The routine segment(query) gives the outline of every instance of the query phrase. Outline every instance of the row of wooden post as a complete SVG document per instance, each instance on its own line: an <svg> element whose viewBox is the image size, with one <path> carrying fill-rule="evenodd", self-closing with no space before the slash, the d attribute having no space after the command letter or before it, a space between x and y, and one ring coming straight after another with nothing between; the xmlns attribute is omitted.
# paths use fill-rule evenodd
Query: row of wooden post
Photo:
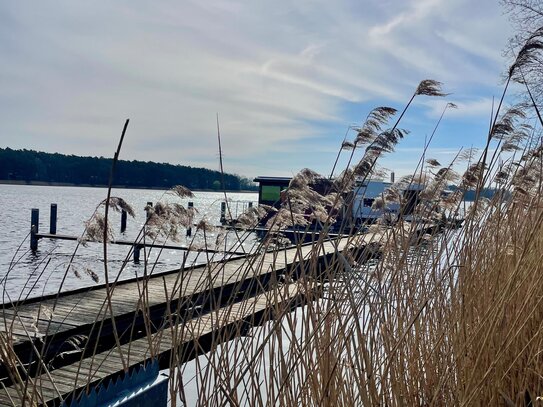
<svg viewBox="0 0 543 407"><path fill-rule="evenodd" d="M31 213L30 249L34 252L38 251L39 231L39 209L33 207ZM52 203L50 207L50 216L49 235L56 235L57 231L57 203ZM127 223L127 212L123 209L121 212L121 219L120 230L122 234L126 231ZM226 221L226 202L221 202L220 222L224 224ZM134 262L139 264L141 245L134 245ZM186 236L188 237L192 236L192 227L189 226L186 231ZM194 208L194 203L192 202L188 202L188 208ZM153 202L147 202L147 206L153 207ZM252 202L248 202L248 208L252 207Z"/></svg>
<svg viewBox="0 0 543 407"><path fill-rule="evenodd" d="M226 211L227 209L226 202L222 201L224 202L221 202L220 222L221 224L225 224L226 222ZM248 208L252 208L253 204L252 202L248 202Z"/></svg>
<svg viewBox="0 0 543 407"><path fill-rule="evenodd" d="M32 251L36 251L38 247L38 238L37 234L39 233L39 209L33 208L31 211L31 224L30 243L30 247ZM55 235L57 231L57 204L52 203L50 207L50 223L49 232L51 235Z"/></svg>

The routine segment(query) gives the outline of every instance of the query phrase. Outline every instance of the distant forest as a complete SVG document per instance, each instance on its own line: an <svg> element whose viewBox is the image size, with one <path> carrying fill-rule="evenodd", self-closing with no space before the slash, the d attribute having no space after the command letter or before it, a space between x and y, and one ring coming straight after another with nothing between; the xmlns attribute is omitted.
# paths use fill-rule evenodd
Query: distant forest
<svg viewBox="0 0 543 407"><path fill-rule="evenodd" d="M96 157L86 157L40 152L32 150L15 150L8 148L0 149L0 180L7 181L56 183L80 185L107 186L112 163L112 158ZM117 165L113 185L119 187L150 188L162 188L167 189L175 185L183 185L192 189L213 189L218 190L222 188L220 172L202 168L162 163L120 160ZM228 190L257 190L256 186L250 179L236 175L224 174L224 188Z"/></svg>

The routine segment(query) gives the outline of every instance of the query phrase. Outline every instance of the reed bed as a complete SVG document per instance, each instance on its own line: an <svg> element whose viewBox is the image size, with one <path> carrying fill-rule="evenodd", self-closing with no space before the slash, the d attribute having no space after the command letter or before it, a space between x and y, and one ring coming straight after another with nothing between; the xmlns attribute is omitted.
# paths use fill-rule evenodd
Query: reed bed
<svg viewBox="0 0 543 407"><path fill-rule="evenodd" d="M162 296L169 306L160 326L151 319L152 295L147 288L155 269L144 252L144 278L138 281L137 307L143 320L143 332L113 332L114 344L107 350L82 338L72 338L72 347L79 360L96 357L98 367L103 353L121 354L124 368L130 367L130 340L142 339L148 342L151 358L169 347L170 398L172 405L330 406L425 405L535 405L543 395L543 268L541 257L543 246L543 152L539 106L530 97L530 87L525 87L530 105L505 107L506 95L512 80L522 83L522 68L539 56L542 30L530 37L510 69L482 151L462 151L446 166L431 158L422 158L413 174L394 183L374 204L377 209L395 203L406 205L401 191L416 184L422 188L411 222L402 217L395 222L379 221L358 234L341 215L343 208L353 209L352 193L356 180L374 179L379 173L378 160L392 150L409 133L399 126L415 97L447 97L439 81L423 80L400 113L389 107L376 107L359 127L350 129L337 155L349 152L349 163L323 195L312 187L322 176L305 169L293 178L280 208L252 208L236 220L243 228L230 233L229 241L244 242L258 223L265 221L271 232L250 250L251 255L240 263L237 281L245 281L261 269L273 270L271 281L234 286L232 293L221 295L220 289L228 282L221 259L228 256L221 232L210 236L213 226L202 219L195 228L190 250L201 250L208 264L200 269L181 262L175 280L164 280ZM21 366L12 346L8 319L4 316L5 329L0 338L0 356L15 394L13 404L33 405L42 403L37 376L55 374L55 365L45 358L46 349L36 347L33 367ZM156 242L160 238L173 239L194 223L195 213L179 204L161 203L148 209L148 220L137 239ZM87 225L81 241L102 239L107 260L108 211L127 207L127 203L109 196ZM114 315L115 291L124 266L116 273L106 272L107 295L93 329L101 330L104 316ZM420 234L421 225L436 225L461 213L465 192L476 191L476 200L467 208L462 228L428 228L428 233ZM323 232L308 245L286 239L282 232L290 226L309 232L317 224ZM202 290L217 286L220 291L193 304L186 299L195 286ZM298 267L284 267L286 249L297 256ZM326 232L340 222L341 245ZM214 329L209 348L199 342L202 333ZM58 383L78 387L92 379L82 367L80 383ZM491 187L497 191L491 199L483 198L483 189ZM180 186L171 192L183 197L192 193ZM186 354L188 342L197 354ZM442 193L455 184L455 193ZM55 313L55 303L46 312Z"/></svg>

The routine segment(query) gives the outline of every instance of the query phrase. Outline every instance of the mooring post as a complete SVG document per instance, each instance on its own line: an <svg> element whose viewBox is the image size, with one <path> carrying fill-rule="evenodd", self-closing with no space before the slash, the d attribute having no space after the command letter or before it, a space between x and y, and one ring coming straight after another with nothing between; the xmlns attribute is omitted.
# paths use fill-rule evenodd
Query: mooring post
<svg viewBox="0 0 543 407"><path fill-rule="evenodd" d="M186 232L186 236L188 237L191 237L192 233L192 228L190 224L187 228ZM189 210L193 208L194 207L194 203L192 202L188 202L188 208Z"/></svg>
<svg viewBox="0 0 543 407"><path fill-rule="evenodd" d="M123 209L121 212L121 233L124 233L126 229L127 221L127 214L126 210Z"/></svg>
<svg viewBox="0 0 543 407"><path fill-rule="evenodd" d="M140 262L140 257L141 245L134 245L133 248L133 260L135 264L139 264Z"/></svg>
<svg viewBox="0 0 543 407"><path fill-rule="evenodd" d="M55 235L57 231L57 205L58 204L52 203L50 207L50 224L49 233L53 235Z"/></svg>
<svg viewBox="0 0 543 407"><path fill-rule="evenodd" d="M221 202L221 207L220 220L221 224L224 224L226 221L226 202Z"/></svg>
<svg viewBox="0 0 543 407"><path fill-rule="evenodd" d="M37 251L38 247L38 239L37 235L39 230L39 209L35 208L34 208L32 209L31 210L31 221L30 244L30 248L33 252Z"/></svg>

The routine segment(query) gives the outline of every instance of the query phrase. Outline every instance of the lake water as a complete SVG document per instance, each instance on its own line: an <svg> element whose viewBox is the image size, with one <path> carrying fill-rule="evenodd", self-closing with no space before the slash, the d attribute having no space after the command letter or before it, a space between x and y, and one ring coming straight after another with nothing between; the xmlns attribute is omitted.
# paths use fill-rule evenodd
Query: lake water
<svg viewBox="0 0 543 407"><path fill-rule="evenodd" d="M32 208L38 208L40 212L39 232L49 233L49 212L51 203L56 203L58 208L57 234L79 236L84 232L84 222L91 217L99 203L106 198L107 192L106 188L0 185L0 207L2 211L0 218L0 277L3 295L2 302L12 301L22 296L34 296L56 293L76 248L78 242L47 239L40 239L38 252L32 253L29 248L30 214ZM182 199L163 191L138 189L113 189L112 196L121 197L133 207L136 214L135 218L128 217L127 230L120 234L120 213L110 212L110 221L115 239L134 240L145 222L145 207L147 202L177 202L186 207L190 199L198 211L195 221L205 218L210 224L219 225L221 203L224 199L224 194L219 192L194 192L195 197ZM85 270L90 269L99 277L101 284L104 280L102 244L90 243L85 247L79 246L73 260L73 269L68 271L62 290L66 290L95 285L96 283ZM179 266L185 252L180 250L164 250L158 257L158 250L152 250L149 256L149 264L156 264L155 273L172 269ZM115 277L130 250L129 246L108 245L108 260L109 274ZM257 193L228 193L233 217L244 209L242 202L258 202ZM121 274L120 280L144 274L144 264L133 264L131 260ZM189 264L204 262L203 256L192 252L189 256ZM168 242L177 245L188 245L191 241L182 234L180 242ZM247 250L254 245L255 239L251 236L243 243ZM207 237L212 240L218 231L211 231ZM202 238L197 234L192 234L195 242Z"/></svg>

